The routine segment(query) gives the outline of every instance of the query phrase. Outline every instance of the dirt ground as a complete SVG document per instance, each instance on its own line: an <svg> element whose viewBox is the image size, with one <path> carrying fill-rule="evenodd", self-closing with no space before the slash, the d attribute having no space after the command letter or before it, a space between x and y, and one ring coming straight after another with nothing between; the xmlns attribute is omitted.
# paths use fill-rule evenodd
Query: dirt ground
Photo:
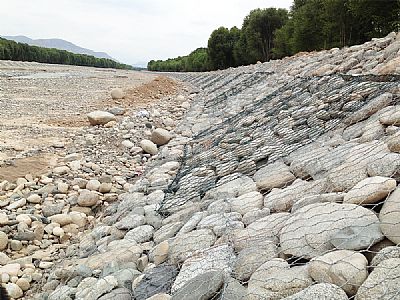
<svg viewBox="0 0 400 300"><path fill-rule="evenodd" d="M106 110L115 106L131 109L140 108L153 101L157 101L166 96L175 94L179 88L179 84L171 79L144 72L91 68L87 67L67 66L22 62L0 61L0 181L5 179L12 180L29 173L40 173L53 164L57 157L56 150L61 149L71 141L71 137L84 127L89 126L86 114L94 110ZM116 87L121 88L126 92L126 98L119 100L113 100L110 95L110 91Z"/></svg>

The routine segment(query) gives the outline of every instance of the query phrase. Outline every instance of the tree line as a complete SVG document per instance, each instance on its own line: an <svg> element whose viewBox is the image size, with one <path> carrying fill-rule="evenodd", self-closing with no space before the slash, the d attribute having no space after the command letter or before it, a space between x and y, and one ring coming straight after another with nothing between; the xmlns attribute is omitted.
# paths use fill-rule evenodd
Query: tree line
<svg viewBox="0 0 400 300"><path fill-rule="evenodd" d="M20 43L2 38L0 38L0 60L27 61L31 61L43 63L72 65L87 66L103 68L132 69L132 66L119 63L113 60L104 58L97 58L93 56L81 54L76 54L63 50L52 48L47 48L29 45L24 43Z"/></svg>
<svg viewBox="0 0 400 300"><path fill-rule="evenodd" d="M213 31L208 40L207 48L199 48L188 55L164 60L153 60L148 63L148 70L155 71L207 71L252 64L258 61L265 62L271 59L278 59L295 54L302 51L313 51L354 45L363 43L371 39L385 36L391 32L400 30L400 0L294 0L290 10L271 8L252 10L244 19L241 29L235 27L229 28L221 27Z"/></svg>

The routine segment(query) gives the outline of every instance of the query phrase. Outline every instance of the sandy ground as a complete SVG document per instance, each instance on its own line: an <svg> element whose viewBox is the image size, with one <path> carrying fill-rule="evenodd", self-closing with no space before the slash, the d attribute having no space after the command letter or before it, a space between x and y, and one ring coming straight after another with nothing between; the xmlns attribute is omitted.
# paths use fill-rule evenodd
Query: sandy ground
<svg viewBox="0 0 400 300"><path fill-rule="evenodd" d="M97 109L103 110L114 107L135 108L143 107L146 103L157 100L170 93L176 92L178 84L170 79L145 72L56 65L22 62L0 61L0 180L10 180L29 173L39 173L55 161L55 150L65 147L77 132L88 125L86 114ZM126 93L125 99L119 100L111 100L110 91L117 87L122 88Z"/></svg>

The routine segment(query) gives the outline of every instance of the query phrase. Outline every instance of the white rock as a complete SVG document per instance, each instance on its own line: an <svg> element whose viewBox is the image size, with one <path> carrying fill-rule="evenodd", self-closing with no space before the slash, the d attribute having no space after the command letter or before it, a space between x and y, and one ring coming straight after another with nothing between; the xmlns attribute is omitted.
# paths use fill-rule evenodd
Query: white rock
<svg viewBox="0 0 400 300"><path fill-rule="evenodd" d="M92 179L93 180L89 180L86 185L86 189L93 191L98 191L101 184L98 180Z"/></svg>
<svg viewBox="0 0 400 300"><path fill-rule="evenodd" d="M316 203L301 208L292 214L283 227L280 234L280 240L283 253L299 257L312 258L323 254L335 247L339 249L356 250L365 249L384 238L379 227L379 221L374 212L363 207L353 204L323 203Z"/></svg>
<svg viewBox="0 0 400 300"><path fill-rule="evenodd" d="M152 141L145 139L140 142L140 146L143 150L145 152L152 155L156 155L158 152L157 146Z"/></svg>
<svg viewBox="0 0 400 300"><path fill-rule="evenodd" d="M68 184L63 182L59 182L57 186L57 189L60 193L67 194L68 192L69 185Z"/></svg>
<svg viewBox="0 0 400 300"><path fill-rule="evenodd" d="M0 213L0 225L7 225L9 221L9 219L7 215L8 214L2 213Z"/></svg>
<svg viewBox="0 0 400 300"><path fill-rule="evenodd" d="M166 144L171 140L171 136L170 132L162 128L158 128L154 130L151 135L151 141L157 145L161 146Z"/></svg>
<svg viewBox="0 0 400 300"><path fill-rule="evenodd" d="M305 181L300 179L296 179L292 184L285 188L281 189L272 189L272 191L264 197L264 207L269 209L273 212L278 212L289 211L296 202L300 200L304 197L309 196L322 194L325 190L326 186L326 181L322 179L314 181Z"/></svg>
<svg viewBox="0 0 400 300"><path fill-rule="evenodd" d="M125 97L123 90L120 88L115 88L111 90L111 95L112 99L116 100L117 99L121 99Z"/></svg>
<svg viewBox="0 0 400 300"><path fill-rule="evenodd" d="M263 195L256 191L255 192L251 192L240 196L231 200L230 202L230 206L232 210L238 212L243 215L250 211L258 209L261 209L263 205Z"/></svg>
<svg viewBox="0 0 400 300"><path fill-rule="evenodd" d="M53 169L53 173L57 175L62 175L66 174L70 172L70 168L67 166L59 166L61 167L57 167Z"/></svg>
<svg viewBox="0 0 400 300"><path fill-rule="evenodd" d="M32 220L29 215L25 214L21 214L16 217L16 221L24 223L29 226L31 225L32 221Z"/></svg>
<svg viewBox="0 0 400 300"><path fill-rule="evenodd" d="M27 200L29 203L33 203L38 204L36 203L41 203L42 199L41 196L40 196L36 194L34 194L30 195L27 199Z"/></svg>
<svg viewBox="0 0 400 300"><path fill-rule="evenodd" d="M116 121L116 117L112 114L108 112L102 111L95 111L88 114L87 113L87 117L88 119L90 124L94 126L95 125L104 125L112 121Z"/></svg>
<svg viewBox="0 0 400 300"><path fill-rule="evenodd" d="M30 285L29 281L25 278L19 278L16 282L16 283L23 291L27 291L30 287Z"/></svg>
<svg viewBox="0 0 400 300"><path fill-rule="evenodd" d="M60 237L64 235L65 233L63 229L59 227L55 227L53 230L53 235Z"/></svg>
<svg viewBox="0 0 400 300"><path fill-rule="evenodd" d="M18 299L22 297L23 296L23 292L22 290L17 284L13 283L7 283L5 287L7 291L9 296L14 299Z"/></svg>
<svg viewBox="0 0 400 300"><path fill-rule="evenodd" d="M295 266L291 268L289 264L284 260L279 258L275 258L266 262L257 269L252 275L248 283L248 294L246 299L250 300L269 299L280 299L294 294L304 289L312 284L312 279L308 274L306 266Z"/></svg>
<svg viewBox="0 0 400 300"><path fill-rule="evenodd" d="M60 226L68 225L68 224L72 223L72 217L70 215L66 214L57 214L50 217L49 218L51 221L56 223L60 224Z"/></svg>
<svg viewBox="0 0 400 300"><path fill-rule="evenodd" d="M135 146L134 143L129 140L126 140L122 141L121 145L126 148L130 149Z"/></svg>
<svg viewBox="0 0 400 300"><path fill-rule="evenodd" d="M290 172L289 167L282 162L276 162L266 166L260 169L255 173L253 178L257 185L257 188L261 190L268 190L274 188L280 188L288 185L297 178Z"/></svg>
<svg viewBox="0 0 400 300"><path fill-rule="evenodd" d="M367 266L368 262L364 255L353 251L345 250L337 250L312 259L309 264L308 270L309 274L316 282L323 283L330 283L339 286L349 295L355 295L358 289L368 276Z"/></svg>
<svg viewBox="0 0 400 300"><path fill-rule="evenodd" d="M349 191L344 196L344 203L363 204L368 204L375 203L383 199L392 191L396 188L396 180L386 177L376 176L374 177L370 177L363 180L357 184Z"/></svg>
<svg viewBox="0 0 400 300"><path fill-rule="evenodd" d="M18 263L10 263L0 268L0 273L6 273L11 276L18 276L18 274L21 268L21 265Z"/></svg>
<svg viewBox="0 0 400 300"><path fill-rule="evenodd" d="M233 237L232 237L234 245L236 251L240 251L248 247L256 247L266 241L272 241L278 244L280 232L285 224L286 220L290 217L290 213L276 213L257 220L252 223L245 228L240 230L236 230L232 232Z"/></svg>

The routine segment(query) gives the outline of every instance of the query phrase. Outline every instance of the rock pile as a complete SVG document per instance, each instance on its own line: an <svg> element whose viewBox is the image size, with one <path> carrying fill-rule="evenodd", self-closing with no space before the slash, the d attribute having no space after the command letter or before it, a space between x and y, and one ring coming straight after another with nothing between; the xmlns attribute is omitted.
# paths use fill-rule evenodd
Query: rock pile
<svg viewBox="0 0 400 300"><path fill-rule="evenodd" d="M193 94L175 98L181 110L190 109L175 129L157 124L143 128L163 128L169 131L156 129L136 141L131 122L124 120L112 127L90 127L84 135L88 151L80 159L74 154L54 170L51 177L21 179L17 184L3 183L1 187L6 193L4 208L7 212L0 219L5 224L1 244L8 248L1 263L8 273L7 289L19 298L27 284L40 281L42 285L35 295L36 299L139 299L290 299L397 299L400 274L400 222L399 181L400 160L399 133L400 97L398 61L400 57L400 34L392 34L362 45L301 55L267 63L215 72L171 75L188 82L194 89ZM149 158L142 176L130 183L117 172L128 174L125 168L118 171L106 167L116 156L106 151L106 139L101 139L102 149L95 138L104 135L111 138L115 134L126 139L123 146L134 157L144 150L139 159ZM35 239L42 233L42 241ZM117 130L127 130L121 135Z"/></svg>

